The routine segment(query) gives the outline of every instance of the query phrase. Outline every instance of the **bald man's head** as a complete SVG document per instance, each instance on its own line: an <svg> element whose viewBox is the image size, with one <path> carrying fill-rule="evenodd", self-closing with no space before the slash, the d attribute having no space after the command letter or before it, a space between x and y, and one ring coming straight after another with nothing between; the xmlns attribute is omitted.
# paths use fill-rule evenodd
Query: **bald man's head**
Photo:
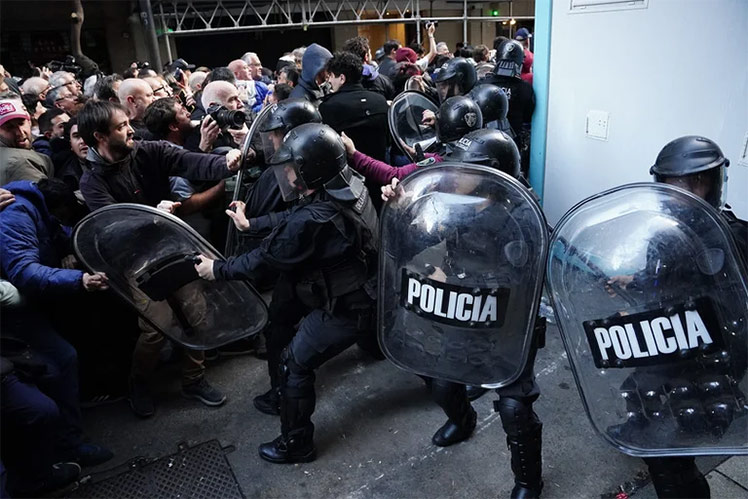
<svg viewBox="0 0 748 499"><path fill-rule="evenodd" d="M232 71L237 80L251 80L250 71L250 67L246 62L241 59L237 59L232 61L228 64L228 68Z"/></svg>
<svg viewBox="0 0 748 499"><path fill-rule="evenodd" d="M129 120L142 120L146 109L154 100L154 95L151 86L145 81L141 79L130 78L124 80L120 85L118 92L118 96L121 104L126 107L128 114Z"/></svg>
<svg viewBox="0 0 748 499"><path fill-rule="evenodd" d="M208 110L212 105L220 105L225 107L230 110L236 110L244 107L239 97L238 89L230 83L225 81L212 81L203 90L201 101L203 105L204 109Z"/></svg>
<svg viewBox="0 0 748 499"><path fill-rule="evenodd" d="M43 78L39 77L31 77L24 81L21 87L23 94L30 94L35 96L43 101L46 96L47 91L51 88L49 82Z"/></svg>

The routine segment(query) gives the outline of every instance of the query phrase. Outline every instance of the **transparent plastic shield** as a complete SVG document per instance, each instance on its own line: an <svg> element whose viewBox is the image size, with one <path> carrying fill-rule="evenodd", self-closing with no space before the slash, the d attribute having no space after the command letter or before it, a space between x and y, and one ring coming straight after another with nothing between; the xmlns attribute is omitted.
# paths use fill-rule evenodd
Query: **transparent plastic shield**
<svg viewBox="0 0 748 499"><path fill-rule="evenodd" d="M194 349L211 349L257 333L265 326L268 318L267 309L262 299L248 283L240 281L207 281L199 278L194 268L193 257L198 254L204 254L214 259L222 259L221 255L191 228L176 217L147 206L131 204L118 204L103 208L87 216L75 227L73 235L74 248L78 259L90 271L106 272L110 286L139 312L142 317L158 330L182 345Z"/></svg>
<svg viewBox="0 0 748 499"><path fill-rule="evenodd" d="M548 238L543 214L531 194L516 180L494 169L458 163L441 163L413 173L403 181L401 196L386 204L381 215L381 241L379 283L379 339L385 355L399 367L418 374L474 385L504 386L519 376L526 363L543 280Z"/></svg>
<svg viewBox="0 0 748 499"><path fill-rule="evenodd" d="M746 326L748 299L746 272L738 258L732 235L717 211L689 192L663 184L649 183L625 185L585 200L568 212L556 227L551 241L547 281L563 338L583 402L594 428L610 443L626 454L644 457L707 454L748 454L748 418L746 412L748 341Z"/></svg>
<svg viewBox="0 0 748 499"><path fill-rule="evenodd" d="M265 150L266 148L264 133L261 142L257 140L263 125L271 113L274 106L266 106L255 118L251 125L242 145L242 167L237 174L233 191L232 201L241 201L245 200L250 189L261 173L261 171L250 171L248 175L248 169L256 170L258 166L252 167L247 160L250 148L258 143L262 143L265 162L269 162L268 152L274 153L274 148L270 151ZM225 256L233 256L239 253L241 243L241 239L238 235L237 230L233 222L229 218L227 232L226 245L224 249ZM260 165L263 169L266 165Z"/></svg>
<svg viewBox="0 0 748 499"><path fill-rule="evenodd" d="M394 139L402 151L411 156L406 147L415 148L416 144L420 145L425 153L436 144L436 128L422 124L423 112L429 110L435 114L438 110L438 105L424 94L416 91L406 91L397 96L390 107L388 116L390 129ZM412 156L411 161L416 159Z"/></svg>

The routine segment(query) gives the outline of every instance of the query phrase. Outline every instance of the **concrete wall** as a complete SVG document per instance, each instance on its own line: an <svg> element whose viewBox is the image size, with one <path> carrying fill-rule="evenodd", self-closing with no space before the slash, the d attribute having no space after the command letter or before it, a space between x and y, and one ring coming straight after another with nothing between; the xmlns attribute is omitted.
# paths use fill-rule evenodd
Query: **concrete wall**
<svg viewBox="0 0 748 499"><path fill-rule="evenodd" d="M569 2L554 2L552 16L544 208L552 224L577 201L600 191L629 182L651 180L648 171L660 149L669 141L682 135L699 134L715 140L730 159L728 201L742 218L748 218L748 165L739 161L748 129L748 3L744 0L692 0L674 1L650 0L646 9L577 14L568 13ZM606 142L585 137L586 115L591 109L609 112L609 136Z"/></svg>

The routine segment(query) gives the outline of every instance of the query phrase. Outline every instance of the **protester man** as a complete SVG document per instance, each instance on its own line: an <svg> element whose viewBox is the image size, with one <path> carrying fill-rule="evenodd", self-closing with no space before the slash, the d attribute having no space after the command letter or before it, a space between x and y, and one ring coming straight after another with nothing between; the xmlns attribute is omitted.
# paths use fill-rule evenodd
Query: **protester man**
<svg viewBox="0 0 748 499"><path fill-rule="evenodd" d="M260 111L269 91L268 87L261 81L253 79L254 68L242 59L238 59L230 62L228 66L236 78L237 85L245 89L250 107L255 113Z"/></svg>
<svg viewBox="0 0 748 499"><path fill-rule="evenodd" d="M41 135L34 140L32 146L35 151L51 157L52 152L50 146L50 140L54 138L61 138L64 133L64 125L70 118L65 112L60 109L55 108L47 111L40 116L38 120L39 130Z"/></svg>
<svg viewBox="0 0 748 499"><path fill-rule="evenodd" d="M250 75L252 80L263 83L265 85L271 84L271 80L263 74L263 67L258 55L253 52L248 52L243 55L241 59L246 62L250 69Z"/></svg>
<svg viewBox="0 0 748 499"><path fill-rule="evenodd" d="M235 148L240 147L248 131L246 124L239 129L235 129L227 126L221 127L216 123L210 112L222 107L229 111L244 111L244 105L240 97L239 89L228 81L212 81L204 87L201 96L201 104L208 114L202 120L200 134L194 132L186 139L184 147L189 150L209 152L215 149L228 147ZM191 118L194 119L194 111Z"/></svg>
<svg viewBox="0 0 748 499"><path fill-rule="evenodd" d="M62 85L64 86L52 87L47 94L45 102L49 108L54 107L62 110L72 117L76 116L82 108L84 104L81 93L76 93L69 89L71 85Z"/></svg>
<svg viewBox="0 0 748 499"><path fill-rule="evenodd" d="M21 86L22 95L32 95L40 101L44 101L47 93L52 87L46 79L39 77L30 77L23 82Z"/></svg>
<svg viewBox="0 0 748 499"><path fill-rule="evenodd" d="M123 79L119 74L115 73L98 79L94 88L94 99L115 102L119 103L118 91Z"/></svg>
<svg viewBox="0 0 748 499"><path fill-rule="evenodd" d="M381 73L376 67L371 64L371 52L368 38L357 36L346 41L343 47L344 51L350 52L356 55L363 61L362 78L361 83L365 89L376 92L384 96L386 100L392 100L395 96L394 88L389 77Z"/></svg>
<svg viewBox="0 0 748 499"><path fill-rule="evenodd" d="M82 92L82 86L73 73L66 71L57 71L49 77L50 90L64 87L68 89L74 97L80 96Z"/></svg>
<svg viewBox="0 0 748 499"><path fill-rule="evenodd" d="M4 336L17 338L28 344L46 367L45 373L38 381L40 389L53 400L59 409L59 426L53 437L57 453L66 460L75 461L84 466L100 464L114 457L109 450L97 445L83 443L82 426L79 398L78 364L77 351L59 333L53 323L55 308L79 293L106 290L109 282L103 273L90 274L73 268L74 259L70 253L70 240L62 225L72 226L76 200L72 191L62 181L55 179L42 179L37 182L23 181L12 182L5 187L15 196L15 201L0 212L0 267L3 277L16 287L26 299L25 304L17 308L3 309L1 330ZM86 317L78 317L77 321L83 321Z"/></svg>
<svg viewBox="0 0 748 499"><path fill-rule="evenodd" d="M89 149L87 157L87 169L81 179L81 191L90 209L94 210L110 204L125 202L144 204L173 212L180 206L170 201L171 195L169 176L181 176L191 180L222 180L238 169L240 162L240 151L230 151L226 156L192 153L172 146L164 142L133 141L134 134L124 108L117 104L106 102L92 102L84 108L78 122L80 132ZM157 363L160 350L166 340L163 335L141 320L141 334L134 353L130 384L131 406L136 414L143 417L152 416L155 410L148 383ZM182 375L182 392L184 396L199 400L207 405L216 406L225 403L226 397L206 381L204 375L204 354L197 351L187 351L184 357Z"/></svg>
<svg viewBox="0 0 748 499"><path fill-rule="evenodd" d="M31 119L26 111L20 98L10 99L0 99L0 186L16 180L29 180L34 181L53 176L54 172L52 161L48 156L32 151Z"/></svg>
<svg viewBox="0 0 748 499"><path fill-rule="evenodd" d="M143 119L146 109L153 101L155 97L151 86L144 79L130 78L122 82L118 90L118 95L119 101L127 111L127 115L129 122L135 133L135 139L152 140L152 136L145 125Z"/></svg>
<svg viewBox="0 0 748 499"><path fill-rule="evenodd" d="M291 93L290 98L303 98L317 105L325 93L320 86L326 81L327 74L325 68L326 64L332 57L330 51L318 44L314 43L305 50L302 60L302 73L297 86L295 86Z"/></svg>
<svg viewBox="0 0 748 499"><path fill-rule="evenodd" d="M384 55L380 61L378 69L379 73L391 78L394 76L396 63L395 58L395 53L402 45L396 40L388 40L383 46Z"/></svg>

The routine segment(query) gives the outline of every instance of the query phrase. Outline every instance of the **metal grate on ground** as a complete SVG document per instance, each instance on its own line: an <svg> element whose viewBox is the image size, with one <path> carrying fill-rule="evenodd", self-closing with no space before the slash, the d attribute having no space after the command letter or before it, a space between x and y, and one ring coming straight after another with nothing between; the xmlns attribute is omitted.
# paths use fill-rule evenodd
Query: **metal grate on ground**
<svg viewBox="0 0 748 499"><path fill-rule="evenodd" d="M245 499L226 456L227 449L222 448L216 439L190 447L181 444L178 452L145 464L134 463L128 471L82 485L66 497L72 498L112 498L125 499L156 498Z"/></svg>

